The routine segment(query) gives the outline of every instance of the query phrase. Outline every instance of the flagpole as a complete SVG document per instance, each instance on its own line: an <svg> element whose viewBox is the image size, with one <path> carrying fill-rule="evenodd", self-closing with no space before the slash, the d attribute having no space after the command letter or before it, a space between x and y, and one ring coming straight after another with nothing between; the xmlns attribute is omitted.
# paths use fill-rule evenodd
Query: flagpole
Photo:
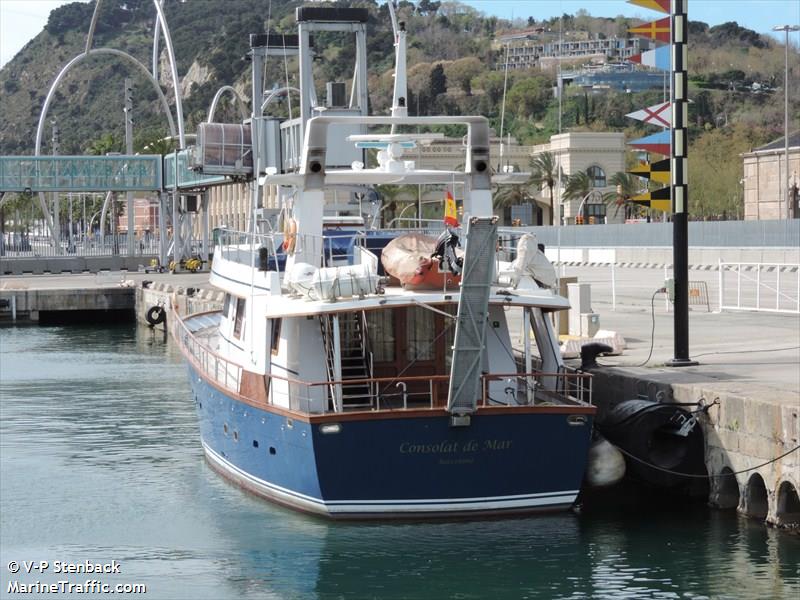
<svg viewBox="0 0 800 600"><path fill-rule="evenodd" d="M672 0L670 17L671 31L671 95L672 109L671 120L672 124L671 141L671 195L673 207L673 267L674 289L674 357L665 364L674 367L693 366L699 364L689 358L688 287L688 146L687 132L688 98L688 52L687 39L688 35L687 0Z"/></svg>

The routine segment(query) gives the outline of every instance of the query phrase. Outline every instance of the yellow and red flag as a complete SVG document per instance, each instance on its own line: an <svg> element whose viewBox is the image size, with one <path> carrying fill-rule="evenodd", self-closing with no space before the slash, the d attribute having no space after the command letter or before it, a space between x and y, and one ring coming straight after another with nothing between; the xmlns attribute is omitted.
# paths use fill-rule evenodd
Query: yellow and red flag
<svg viewBox="0 0 800 600"><path fill-rule="evenodd" d="M446 189L445 195L444 218L444 224L456 227L459 225L456 203L450 191Z"/></svg>
<svg viewBox="0 0 800 600"><path fill-rule="evenodd" d="M664 13L669 14L670 10L670 0L627 0L629 4L631 4L658 11Z"/></svg>
<svg viewBox="0 0 800 600"><path fill-rule="evenodd" d="M629 32L638 36L654 40L665 42L670 42L670 17L665 18L640 25L629 29Z"/></svg>

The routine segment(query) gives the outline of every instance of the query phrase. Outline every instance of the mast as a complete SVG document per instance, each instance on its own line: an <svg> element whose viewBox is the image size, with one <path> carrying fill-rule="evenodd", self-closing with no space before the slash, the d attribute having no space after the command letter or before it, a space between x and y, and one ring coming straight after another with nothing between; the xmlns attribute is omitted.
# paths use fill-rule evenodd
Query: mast
<svg viewBox="0 0 800 600"><path fill-rule="evenodd" d="M394 1L392 0L388 4L395 41L394 45L395 49L395 64L393 98L391 113L391 117L408 117L407 102L406 51L407 47L405 23L398 20L395 12ZM396 125L393 124L391 130L392 134L396 133Z"/></svg>

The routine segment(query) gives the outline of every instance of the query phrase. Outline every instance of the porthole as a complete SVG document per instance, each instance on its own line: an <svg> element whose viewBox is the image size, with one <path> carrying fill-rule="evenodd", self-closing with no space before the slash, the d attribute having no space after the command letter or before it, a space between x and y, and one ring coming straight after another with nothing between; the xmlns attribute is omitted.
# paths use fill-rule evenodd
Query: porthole
<svg viewBox="0 0 800 600"><path fill-rule="evenodd" d="M253 440L252 442L252 446L255 448L258 448L259 446L259 442L257 440Z"/></svg>
<svg viewBox="0 0 800 600"><path fill-rule="evenodd" d="M223 423L223 431L226 436L228 433L228 426L226 422L224 425Z"/></svg>
<svg viewBox="0 0 800 600"><path fill-rule="evenodd" d="M274 447L270 446L269 449L269 453L270 455L274 455L276 454L276 450Z"/></svg>
<svg viewBox="0 0 800 600"><path fill-rule="evenodd" d="M233 438L235 442L238 442L239 438L239 436L238 431L234 430L233 433Z"/></svg>

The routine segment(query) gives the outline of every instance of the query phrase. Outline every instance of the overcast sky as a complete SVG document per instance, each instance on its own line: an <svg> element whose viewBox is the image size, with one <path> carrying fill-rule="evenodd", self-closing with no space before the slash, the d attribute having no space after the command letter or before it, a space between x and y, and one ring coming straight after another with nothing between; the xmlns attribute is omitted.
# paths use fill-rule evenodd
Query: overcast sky
<svg viewBox="0 0 800 600"><path fill-rule="evenodd" d="M762 33L771 33L772 26L787 24L800 24L800 0L689 0L689 18L714 25L727 21L737 21L740 25ZM574 13L584 7L594 16L636 16L646 19L660 18L662 14L629 4L622 0L467 0L463 3L473 6L483 12L506 18L531 16L539 20L566 13ZM0 0L0 67L4 66L23 46L43 29L49 14L54 8L74 0ZM206 2L224 5L224 0L188 0L194 2ZM791 35L797 45L800 34L795 33ZM780 33L781 40L785 34Z"/></svg>

